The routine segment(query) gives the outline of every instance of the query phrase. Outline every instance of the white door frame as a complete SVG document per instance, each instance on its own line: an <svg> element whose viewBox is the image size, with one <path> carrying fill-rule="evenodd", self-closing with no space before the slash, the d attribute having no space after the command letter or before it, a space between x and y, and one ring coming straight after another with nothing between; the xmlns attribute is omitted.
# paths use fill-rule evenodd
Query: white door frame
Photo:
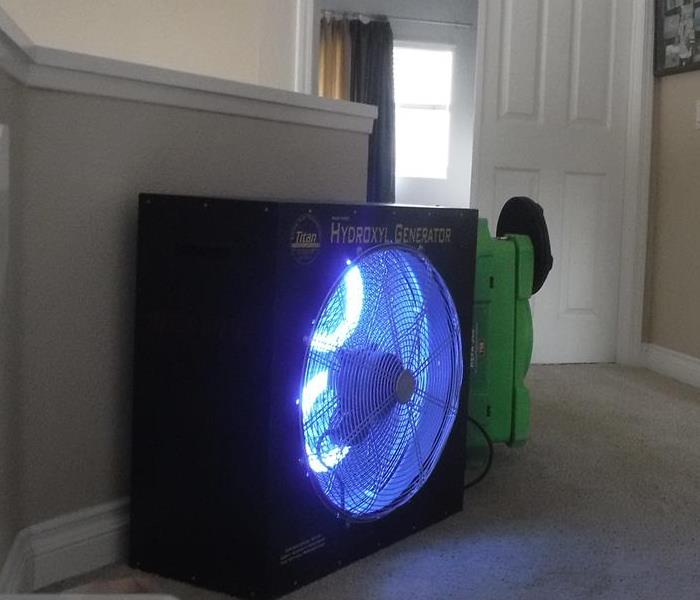
<svg viewBox="0 0 700 600"><path fill-rule="evenodd" d="M651 168L651 151L653 96L653 3L643 0L634 0L630 80L624 183L623 218L621 237L621 258L616 361L621 364L642 365L642 335L644 304L648 222L649 184ZM483 109L484 72L485 58L487 0L479 0L479 9L477 35L475 120L472 178L472 190L478 190L477 180L480 163L477 145L480 137ZM484 199L472 197L472 207L489 212L489 207Z"/></svg>
<svg viewBox="0 0 700 600"><path fill-rule="evenodd" d="M654 4L645 0L635 0L633 17L632 58L630 68L630 79L625 184L621 249L618 326L617 363L640 366L643 362L642 351L648 228L648 216L650 185L653 112L653 52Z"/></svg>

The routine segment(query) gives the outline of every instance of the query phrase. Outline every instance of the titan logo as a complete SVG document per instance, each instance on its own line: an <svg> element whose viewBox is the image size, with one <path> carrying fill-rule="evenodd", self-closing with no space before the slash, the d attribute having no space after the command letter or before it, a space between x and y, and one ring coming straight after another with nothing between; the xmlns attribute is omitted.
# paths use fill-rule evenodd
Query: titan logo
<svg viewBox="0 0 700 600"><path fill-rule="evenodd" d="M292 244L292 248L319 248L320 244L317 233L311 233L303 231L297 231L294 242Z"/></svg>
<svg viewBox="0 0 700 600"><path fill-rule="evenodd" d="M291 229L289 239L289 245L292 257L298 264L307 265L313 262L320 251L322 238L320 224L316 218L309 212L299 216L294 223Z"/></svg>

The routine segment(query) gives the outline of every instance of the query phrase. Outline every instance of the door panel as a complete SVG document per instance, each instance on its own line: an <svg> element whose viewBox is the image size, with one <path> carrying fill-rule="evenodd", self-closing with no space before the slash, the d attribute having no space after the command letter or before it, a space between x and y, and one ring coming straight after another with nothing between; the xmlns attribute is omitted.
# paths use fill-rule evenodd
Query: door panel
<svg viewBox="0 0 700 600"><path fill-rule="evenodd" d="M540 0L505 0L502 17L501 62L501 73L499 89L499 118L507 117L536 120L540 112L539 92L540 58L537 41L540 37L541 25ZM528 44L520 45L519 40L529 40Z"/></svg>
<svg viewBox="0 0 700 600"><path fill-rule="evenodd" d="M615 2L608 0L576 0L574 11L571 62L570 107L570 122L610 127L611 91L611 77L614 59L615 12Z"/></svg>

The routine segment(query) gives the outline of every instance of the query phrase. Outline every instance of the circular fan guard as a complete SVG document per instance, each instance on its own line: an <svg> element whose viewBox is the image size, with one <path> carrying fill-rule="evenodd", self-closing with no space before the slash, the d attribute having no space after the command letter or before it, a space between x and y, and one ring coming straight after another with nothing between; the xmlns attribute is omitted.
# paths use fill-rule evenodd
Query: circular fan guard
<svg viewBox="0 0 700 600"><path fill-rule="evenodd" d="M439 459L456 417L463 372L460 329L456 309L442 278L423 255L405 246L387 245L369 250L346 268L321 306L309 343L301 385L300 410L304 450L310 476L323 499L337 512L354 521L380 518L409 500L423 486Z"/></svg>

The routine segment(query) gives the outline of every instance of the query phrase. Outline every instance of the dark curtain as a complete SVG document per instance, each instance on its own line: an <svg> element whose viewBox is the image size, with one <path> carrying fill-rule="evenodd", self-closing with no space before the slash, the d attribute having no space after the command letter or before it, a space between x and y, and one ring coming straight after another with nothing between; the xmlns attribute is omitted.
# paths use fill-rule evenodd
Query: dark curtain
<svg viewBox="0 0 700 600"><path fill-rule="evenodd" d="M364 23L359 20L351 20L350 25L351 51L350 82L350 101L376 105L378 109L378 117L369 141L369 155L367 197L367 202L384 203L395 203L395 118L393 62L393 34L389 22L375 21Z"/></svg>

